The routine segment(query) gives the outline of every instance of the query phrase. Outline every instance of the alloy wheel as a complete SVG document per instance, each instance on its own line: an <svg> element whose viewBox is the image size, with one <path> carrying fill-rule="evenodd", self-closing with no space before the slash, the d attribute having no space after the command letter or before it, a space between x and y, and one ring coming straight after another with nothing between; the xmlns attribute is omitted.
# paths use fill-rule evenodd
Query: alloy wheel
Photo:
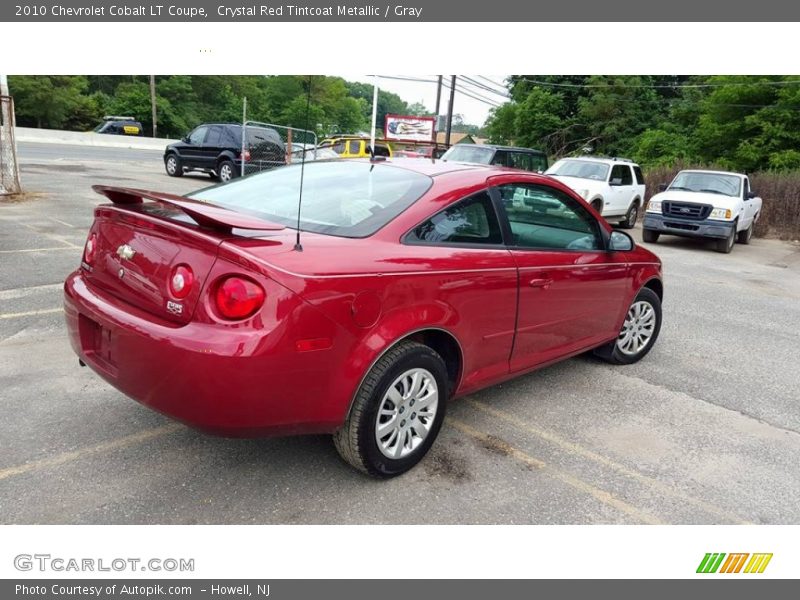
<svg viewBox="0 0 800 600"><path fill-rule="evenodd" d="M379 406L375 427L375 438L380 452L388 458L397 460L405 457L414 452L428 436L436 416L439 396L439 392L435 377L427 369L415 368L406 371L394 380L383 397Z"/></svg>
<svg viewBox="0 0 800 600"><path fill-rule="evenodd" d="M653 336L656 324L656 314L652 305L645 301L637 301L630 308L616 343L619 351L628 356L636 355L647 347Z"/></svg>

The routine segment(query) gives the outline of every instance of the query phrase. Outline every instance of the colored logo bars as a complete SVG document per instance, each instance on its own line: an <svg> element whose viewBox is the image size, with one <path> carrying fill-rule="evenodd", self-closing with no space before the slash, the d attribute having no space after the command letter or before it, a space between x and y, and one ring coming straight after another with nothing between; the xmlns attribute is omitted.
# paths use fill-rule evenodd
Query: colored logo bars
<svg viewBox="0 0 800 600"><path fill-rule="evenodd" d="M721 553L706 553L696 570L697 573L763 573L770 561L773 555L772 553L733 553L729 554Z"/></svg>

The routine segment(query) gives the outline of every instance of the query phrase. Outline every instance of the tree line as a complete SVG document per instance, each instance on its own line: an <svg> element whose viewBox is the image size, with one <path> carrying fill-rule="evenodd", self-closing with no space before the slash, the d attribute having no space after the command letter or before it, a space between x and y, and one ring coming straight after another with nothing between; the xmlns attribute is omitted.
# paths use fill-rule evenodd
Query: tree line
<svg viewBox="0 0 800 600"><path fill-rule="evenodd" d="M564 76L516 75L507 80L511 101L493 110L486 124L487 134L491 142L540 148L553 157L588 153L629 157L647 167L681 164L700 164L750 172L768 170L782 171L800 168L800 76Z"/></svg>
<svg viewBox="0 0 800 600"><path fill-rule="evenodd" d="M325 76L155 76L158 136L180 137L199 124L205 122L242 122L243 98L247 98L247 119L301 128L313 129L320 135L366 131L370 128L373 91L373 85ZM142 123L147 136L152 132L150 76L10 76L9 87L15 100L17 125L83 131L94 129L106 115L132 116ZM418 103L409 104L395 93L379 90L377 117L378 128L382 127L386 114L427 114L425 107Z"/></svg>

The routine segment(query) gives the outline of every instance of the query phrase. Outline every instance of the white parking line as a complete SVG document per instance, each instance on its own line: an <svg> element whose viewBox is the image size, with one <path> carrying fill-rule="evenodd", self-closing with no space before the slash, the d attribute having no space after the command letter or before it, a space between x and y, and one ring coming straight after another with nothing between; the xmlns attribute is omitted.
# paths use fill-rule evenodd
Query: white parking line
<svg viewBox="0 0 800 600"><path fill-rule="evenodd" d="M52 290L63 288L63 283L54 283L52 284L45 284L41 285L17 288L0 291L0 301L22 298L32 295L39 291Z"/></svg>
<svg viewBox="0 0 800 600"><path fill-rule="evenodd" d="M10 319L38 315L58 313L63 311L63 308L59 307L60 308L45 309L32 311L12 313L0 313L0 319Z"/></svg>
<svg viewBox="0 0 800 600"><path fill-rule="evenodd" d="M29 249L5 250L0 250L0 254L11 254L24 253L43 252L58 251L69 250L73 250L80 249L80 247L73 245L68 246L56 247L35 248Z"/></svg>
<svg viewBox="0 0 800 600"><path fill-rule="evenodd" d="M161 427L143 431L119 438L106 441L96 445L64 453L0 470L0 480L37 470L55 467L81 459L88 456L111 451L142 443L177 431L184 428L182 424L172 423Z"/></svg>

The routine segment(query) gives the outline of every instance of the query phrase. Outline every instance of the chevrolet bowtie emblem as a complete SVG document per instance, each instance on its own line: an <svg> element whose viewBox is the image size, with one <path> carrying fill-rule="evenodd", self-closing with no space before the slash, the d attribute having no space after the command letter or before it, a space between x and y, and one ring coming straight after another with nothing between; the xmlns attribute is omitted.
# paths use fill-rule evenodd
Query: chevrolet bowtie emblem
<svg viewBox="0 0 800 600"><path fill-rule="evenodd" d="M135 256L136 252L133 248L126 244L124 244L117 249L116 254L122 259L127 260L131 260Z"/></svg>

